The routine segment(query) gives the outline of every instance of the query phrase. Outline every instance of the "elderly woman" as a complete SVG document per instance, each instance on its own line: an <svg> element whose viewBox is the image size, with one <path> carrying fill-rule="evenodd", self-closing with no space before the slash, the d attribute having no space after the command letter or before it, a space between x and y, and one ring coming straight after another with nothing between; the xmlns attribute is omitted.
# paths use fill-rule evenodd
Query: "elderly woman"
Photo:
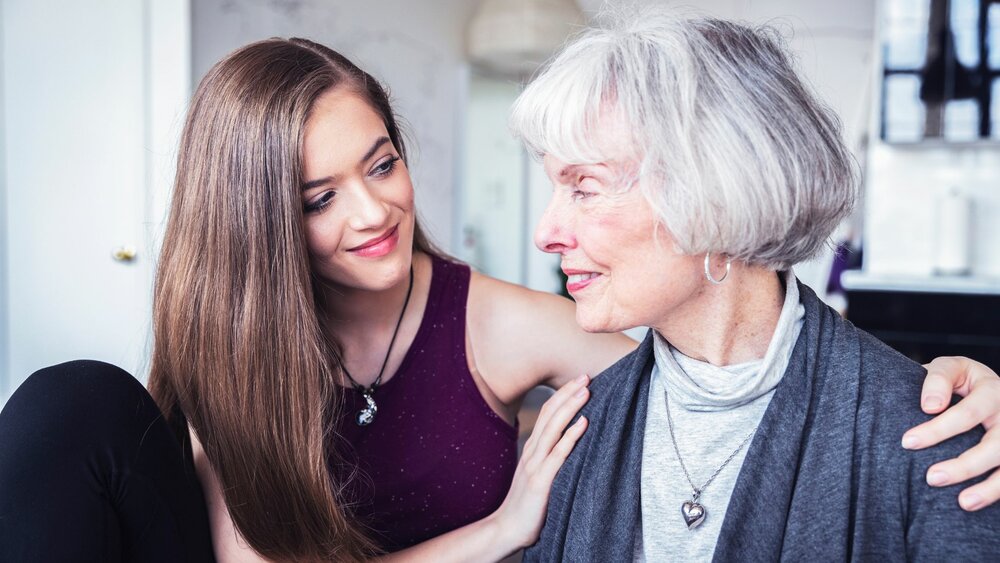
<svg viewBox="0 0 1000 563"><path fill-rule="evenodd" d="M514 132L542 159L555 191L535 235L542 250L560 254L581 327L594 333L644 326L653 328L641 346L592 383L592 398L582 412L591 424L555 480L540 541L525 555L528 561L731 560L966 559L1000 554L1000 509L993 507L967 514L955 501L953 489L928 487L924 474L931 462L976 444L980 430L958 436L933 453L898 448L905 430L928 418L916 408L924 369L843 320L795 278L791 268L819 252L835 227L850 213L859 192L855 166L841 139L838 122L797 77L778 38L771 32L711 19L680 19L649 13L582 34L520 96L511 119Z"/></svg>

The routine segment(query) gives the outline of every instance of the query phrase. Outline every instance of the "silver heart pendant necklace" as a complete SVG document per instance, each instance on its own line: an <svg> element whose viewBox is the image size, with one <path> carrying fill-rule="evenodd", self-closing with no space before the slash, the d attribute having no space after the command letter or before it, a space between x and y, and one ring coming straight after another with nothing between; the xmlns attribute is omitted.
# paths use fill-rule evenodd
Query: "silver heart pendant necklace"
<svg viewBox="0 0 1000 563"><path fill-rule="evenodd" d="M665 391L664 396L669 433L676 455L687 480L693 491L691 501L685 501L681 506L681 514L689 530L693 530L703 523L707 515L707 510L698 500L703 490L712 483L721 472L749 442L757 429L752 430L740 444L701 487L696 487L693 482L681 456L675 436L669 405L669 401Z"/></svg>

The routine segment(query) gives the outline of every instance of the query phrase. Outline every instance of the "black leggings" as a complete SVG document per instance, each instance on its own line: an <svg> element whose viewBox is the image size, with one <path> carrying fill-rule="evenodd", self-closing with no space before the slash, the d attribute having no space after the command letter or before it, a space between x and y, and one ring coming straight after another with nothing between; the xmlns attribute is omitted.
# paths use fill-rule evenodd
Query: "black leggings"
<svg viewBox="0 0 1000 563"><path fill-rule="evenodd" d="M112 365L93 361L74 361L38 371L22 384L0 413L0 562L122 561L214 561L210 531L201 488L194 471L189 443L179 441L176 429L168 425L145 388L128 373Z"/></svg>

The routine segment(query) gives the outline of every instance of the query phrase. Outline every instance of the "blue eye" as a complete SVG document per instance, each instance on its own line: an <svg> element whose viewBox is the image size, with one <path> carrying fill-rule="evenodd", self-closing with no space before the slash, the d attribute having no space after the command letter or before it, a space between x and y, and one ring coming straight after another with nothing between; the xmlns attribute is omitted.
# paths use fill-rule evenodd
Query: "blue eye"
<svg viewBox="0 0 1000 563"><path fill-rule="evenodd" d="M323 193L322 195L311 203L307 204L304 209L308 213L317 213L322 211L330 205L336 193L332 190Z"/></svg>
<svg viewBox="0 0 1000 563"><path fill-rule="evenodd" d="M373 170L371 174L379 178L389 176L393 171L397 163L401 158L397 156L394 156L378 164Z"/></svg>

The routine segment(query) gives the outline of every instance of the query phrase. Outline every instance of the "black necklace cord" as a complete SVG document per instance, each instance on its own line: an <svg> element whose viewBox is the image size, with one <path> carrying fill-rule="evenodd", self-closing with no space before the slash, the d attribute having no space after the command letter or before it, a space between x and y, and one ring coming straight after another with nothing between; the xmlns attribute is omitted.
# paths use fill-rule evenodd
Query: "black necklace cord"
<svg viewBox="0 0 1000 563"><path fill-rule="evenodd" d="M409 273L409 280L408 287L404 303L396 323L390 343L377 377L370 387L365 387L360 384L352 377L345 364L341 368L352 384L353 388L364 395L369 395L373 394L380 384L400 328L411 297L414 281L414 272L412 262L411 263Z"/></svg>

